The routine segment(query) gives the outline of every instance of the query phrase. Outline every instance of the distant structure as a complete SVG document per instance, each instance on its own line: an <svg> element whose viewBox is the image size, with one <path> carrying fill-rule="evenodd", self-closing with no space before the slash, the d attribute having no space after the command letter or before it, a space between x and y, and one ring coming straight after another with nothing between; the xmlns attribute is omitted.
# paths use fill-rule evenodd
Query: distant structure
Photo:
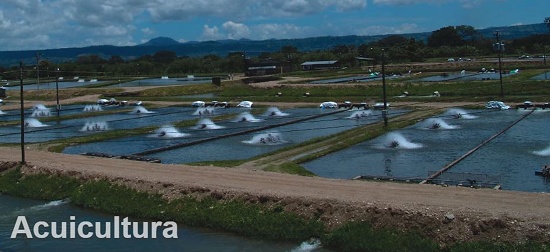
<svg viewBox="0 0 550 252"><path fill-rule="evenodd" d="M332 60L330 61L311 61L305 62L301 64L302 68L302 70L306 71L313 70L335 69L338 69L340 66L338 61L336 60Z"/></svg>
<svg viewBox="0 0 550 252"><path fill-rule="evenodd" d="M261 76L277 74L290 71L290 66L284 62L274 61L270 60L266 60L258 62L253 62L249 60L246 65L246 69L245 76Z"/></svg>

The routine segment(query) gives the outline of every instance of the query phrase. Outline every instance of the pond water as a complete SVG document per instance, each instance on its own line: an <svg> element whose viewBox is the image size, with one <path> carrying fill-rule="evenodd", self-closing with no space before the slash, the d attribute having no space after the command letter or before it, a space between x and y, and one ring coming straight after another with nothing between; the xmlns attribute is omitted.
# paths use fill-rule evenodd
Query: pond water
<svg viewBox="0 0 550 252"><path fill-rule="evenodd" d="M497 80L501 78L498 72L482 72L484 73L476 72L459 72L457 73L449 73L442 75L436 75L418 79L410 80L416 82L420 81L421 82L433 82L454 81L469 81L492 80ZM502 78L508 77L518 73L519 72L512 72L508 73L502 74Z"/></svg>
<svg viewBox="0 0 550 252"><path fill-rule="evenodd" d="M112 85L108 87L129 87L150 86L159 86L182 85L196 84L205 83L212 83L212 77L190 77L188 78L166 78L146 79L136 80L128 82Z"/></svg>
<svg viewBox="0 0 550 252"><path fill-rule="evenodd" d="M523 110L469 110L454 109L440 116L425 120L416 124L322 157L304 164L307 169L318 175L323 177L349 179L360 175L403 178L426 178L431 174L463 155L482 142L522 117L527 112ZM503 189L536 192L550 192L550 185L549 181L534 174L544 165L549 164L550 150L550 136L547 132L550 119L550 109L533 113L449 170L454 173L462 173L481 174L498 179ZM398 142L398 148L390 148L393 140ZM465 115L458 119L453 117L458 113ZM435 124L439 124L438 129L430 129Z"/></svg>
<svg viewBox="0 0 550 252"><path fill-rule="evenodd" d="M195 108L187 107L168 107L151 110L139 106L137 107L125 107L133 110L129 112L122 112L114 114L93 116L83 118L54 121L42 122L44 117L35 117L29 116L24 121L29 124L25 131L25 141L31 143L48 141L102 132L107 130L122 129L133 129L142 127L169 124L174 122L194 119L198 118ZM0 127L0 143L16 143L20 142L20 126L16 125ZM229 108L225 109L217 109L210 115L237 112L238 108ZM80 109L66 110L67 113L86 113ZM105 109L115 109L120 107L109 108L104 106ZM50 109L49 113L54 114ZM46 113L44 109L41 113ZM18 116L15 120L19 120Z"/></svg>
<svg viewBox="0 0 550 252"><path fill-rule="evenodd" d="M80 87L84 87L89 85L93 85L103 83L103 81L92 81L86 80L88 81L59 81L57 84L57 88L56 86L56 82L46 82L38 84L28 84L23 86L24 90L50 90L59 88L60 89L69 88ZM3 86L8 90L20 90L20 86Z"/></svg>
<svg viewBox="0 0 550 252"><path fill-rule="evenodd" d="M44 239L27 239L20 233L16 239L9 239L14 228L18 216L25 216L31 228L36 221L57 222L61 227L61 222L70 222L70 216L75 216L75 223L77 224L83 221L88 221L94 223L98 222L105 226L107 222L113 223L114 216L76 207L62 200L52 201L45 201L24 199L0 195L0 251L59 251L61 247L63 251L152 251L156 250L167 251L286 251L329 251L322 248L318 244L312 245L305 243L280 242L256 240L223 232L206 229L189 228L178 222L177 239L165 239L159 231L156 239L139 239L135 238L129 239L124 238L114 239L100 239L94 236L88 239L81 238L67 239L55 239L50 236ZM132 221L142 222L147 221L135 218L128 218ZM126 216L120 216L121 220Z"/></svg>
<svg viewBox="0 0 550 252"><path fill-rule="evenodd" d="M532 78L530 79L537 80L546 80L550 79L550 72L548 72L535 76Z"/></svg>
<svg viewBox="0 0 550 252"><path fill-rule="evenodd" d="M115 155L128 155L162 147L194 142L206 139L213 140L175 149L152 154L149 156L161 159L163 163L182 163L202 161L245 159L263 154L317 137L329 135L363 125L381 120L381 112L367 110L345 111L335 114L326 114L338 110L323 110L316 108L303 108L291 109L282 111L276 108L270 108L256 116L245 111L231 119L226 121L214 123L208 119L200 120L197 125L188 128L180 129L168 126L161 127L151 134L117 139L68 147L63 153L76 154L87 152L100 152ZM257 129L261 129L268 126L278 126L277 127L244 134L225 137L218 139L216 137ZM315 115L322 115L322 117L296 122ZM391 116L404 112L395 110ZM293 122L287 125L279 126L288 122Z"/></svg>

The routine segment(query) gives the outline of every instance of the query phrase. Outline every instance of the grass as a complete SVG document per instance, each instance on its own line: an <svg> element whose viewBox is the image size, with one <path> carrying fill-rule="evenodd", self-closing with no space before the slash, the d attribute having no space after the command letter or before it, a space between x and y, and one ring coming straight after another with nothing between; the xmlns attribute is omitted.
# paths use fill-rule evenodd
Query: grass
<svg viewBox="0 0 550 252"><path fill-rule="evenodd" d="M65 199L74 205L93 209L115 215L136 217L182 223L186 226L203 227L227 231L254 238L284 241L304 241L313 237L320 238L323 246L341 251L438 251L446 252L479 251L550 251L549 244L531 242L519 244L484 242L465 242L442 248L433 240L423 236L413 230L405 232L389 228L375 228L368 222L348 222L332 230L327 230L319 219L307 219L292 212L286 212L283 205L275 204L271 206L237 200L225 200L221 194L214 192L196 198L183 192L177 199L168 200L157 194L139 191L120 184L114 184L105 180L80 180L70 176L44 173L32 174L23 174L19 166L0 173L0 193L21 197L49 200Z"/></svg>

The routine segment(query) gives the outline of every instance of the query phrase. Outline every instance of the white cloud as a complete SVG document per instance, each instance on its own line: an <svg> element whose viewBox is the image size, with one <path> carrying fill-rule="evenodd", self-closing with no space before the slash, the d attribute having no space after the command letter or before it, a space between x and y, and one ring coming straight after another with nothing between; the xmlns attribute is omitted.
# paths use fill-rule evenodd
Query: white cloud
<svg viewBox="0 0 550 252"><path fill-rule="evenodd" d="M230 21L223 23L222 28L227 32L229 40L230 39L235 39L248 38L250 35L250 29L245 25L241 23L237 23Z"/></svg>
<svg viewBox="0 0 550 252"><path fill-rule="evenodd" d="M218 27L215 26L211 27L207 26L209 25L204 25L203 28L202 37L201 35L202 40L215 40L222 39L224 35L220 34Z"/></svg>
<svg viewBox="0 0 550 252"><path fill-rule="evenodd" d="M144 28L142 28L141 31L143 34L150 35L152 35L157 34L155 33L157 32L152 29L148 27Z"/></svg>
<svg viewBox="0 0 550 252"><path fill-rule="evenodd" d="M481 4L486 0L373 0L374 5L375 4L396 5L404 5L421 4L425 3L434 4L442 4L450 2L457 2L461 4L463 8L473 8ZM502 0L494 0L498 2Z"/></svg>

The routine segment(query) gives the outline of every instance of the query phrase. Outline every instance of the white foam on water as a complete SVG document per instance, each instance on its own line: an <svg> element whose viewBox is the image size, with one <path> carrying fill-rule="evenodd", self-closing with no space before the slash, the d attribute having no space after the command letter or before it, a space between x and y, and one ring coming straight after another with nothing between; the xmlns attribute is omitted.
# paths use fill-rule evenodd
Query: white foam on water
<svg viewBox="0 0 550 252"><path fill-rule="evenodd" d="M97 104L93 105L86 105L83 110L85 112L90 112L101 111L103 110L101 106Z"/></svg>
<svg viewBox="0 0 550 252"><path fill-rule="evenodd" d="M211 120L207 118L204 118L199 121L195 127L195 129L203 129L207 130L212 129L219 129L224 128L226 127L217 125Z"/></svg>
<svg viewBox="0 0 550 252"><path fill-rule="evenodd" d="M384 148L405 149L416 149L424 147L422 146L424 145L418 143L414 143L406 139L401 133L396 132L392 132L387 134L381 144L381 146L376 146L379 148ZM398 146L394 146L395 143Z"/></svg>
<svg viewBox="0 0 550 252"><path fill-rule="evenodd" d="M275 107L269 107L265 113L262 115L267 116L276 116L280 117L283 116L287 116L290 114L286 113L285 113L279 110L279 108Z"/></svg>
<svg viewBox="0 0 550 252"><path fill-rule="evenodd" d="M107 122L87 122L81 129L81 131L85 132L104 131L108 130L109 128Z"/></svg>
<svg viewBox="0 0 550 252"><path fill-rule="evenodd" d="M244 112L238 115L234 122L258 122L262 120L260 119L258 119L253 116L253 115L248 112Z"/></svg>
<svg viewBox="0 0 550 252"><path fill-rule="evenodd" d="M348 117L347 118L353 119L357 119L366 118L372 115L372 111L368 110L364 110L360 111L355 111Z"/></svg>
<svg viewBox="0 0 550 252"><path fill-rule="evenodd" d="M150 137L165 138L180 138L189 136L191 134L183 133L179 132L174 126L169 125L165 125L163 126L162 126L156 130L155 131L153 135L150 135Z"/></svg>
<svg viewBox="0 0 550 252"><path fill-rule="evenodd" d="M142 106L136 106L132 111L131 113L134 114L147 114L156 113L151 111L150 111L145 108Z"/></svg>
<svg viewBox="0 0 550 252"><path fill-rule="evenodd" d="M38 120L34 118L28 118L24 120L26 121L25 122L24 127L34 128L45 127L50 126L42 123Z"/></svg>
<svg viewBox="0 0 550 252"><path fill-rule="evenodd" d="M310 239L310 240L302 242L300 245L292 249L291 252L302 252L313 251L317 249L321 248L321 241L318 239Z"/></svg>
<svg viewBox="0 0 550 252"><path fill-rule="evenodd" d="M211 107L199 107L193 114L193 115L206 116L211 115L215 113L215 109Z"/></svg>
<svg viewBox="0 0 550 252"><path fill-rule="evenodd" d="M545 148L545 149L534 151L532 153L539 156L550 156L550 145Z"/></svg>
<svg viewBox="0 0 550 252"><path fill-rule="evenodd" d="M421 128L428 129L445 129L443 130L452 129L456 129L460 127L454 125L450 125L440 118L428 118L430 119L426 119L425 121L421 123Z"/></svg>
<svg viewBox="0 0 550 252"><path fill-rule="evenodd" d="M465 119L469 120L478 118L478 116L473 115L462 109L456 108L452 108L448 110L447 110L445 114L446 115L456 119Z"/></svg>
<svg viewBox="0 0 550 252"><path fill-rule="evenodd" d="M277 145L287 143L283 138L281 134L276 132L271 132L267 133L263 133L255 135L250 139L249 140L241 141L246 144L257 145Z"/></svg>

